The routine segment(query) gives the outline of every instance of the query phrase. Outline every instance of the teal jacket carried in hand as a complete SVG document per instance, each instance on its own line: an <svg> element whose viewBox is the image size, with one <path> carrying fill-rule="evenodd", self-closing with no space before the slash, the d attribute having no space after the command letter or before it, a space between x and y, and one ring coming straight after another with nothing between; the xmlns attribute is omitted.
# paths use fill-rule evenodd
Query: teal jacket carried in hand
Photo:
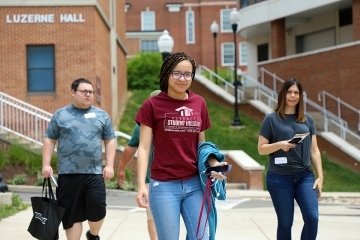
<svg viewBox="0 0 360 240"><path fill-rule="evenodd" d="M201 179L203 190L205 191L206 186L206 182L209 177L204 174L208 166L207 161L210 156L216 158L220 162L224 161L224 156L215 144L211 142L204 142L199 144L198 149L198 167L199 175ZM215 240L215 237L217 225L217 213L215 203L215 198L219 200L226 200L226 181L218 180L212 183L211 192L211 207L208 218L210 235L210 240Z"/></svg>

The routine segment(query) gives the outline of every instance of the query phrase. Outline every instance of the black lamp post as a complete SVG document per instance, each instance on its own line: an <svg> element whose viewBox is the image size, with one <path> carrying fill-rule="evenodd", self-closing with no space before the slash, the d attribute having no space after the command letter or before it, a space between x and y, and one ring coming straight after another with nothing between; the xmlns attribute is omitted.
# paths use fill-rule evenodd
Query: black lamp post
<svg viewBox="0 0 360 240"><path fill-rule="evenodd" d="M241 126L240 117L238 107L238 86L242 84L238 81L237 72L237 49L236 34L238 25L239 17L238 13L235 7L233 9L230 14L230 20L232 27L234 39L234 88L234 95L235 99L234 110L234 117L233 121L232 126Z"/></svg>
<svg viewBox="0 0 360 240"><path fill-rule="evenodd" d="M166 30L165 29L160 37L159 36L158 42L158 46L159 50L162 55L163 62L164 60L165 62L166 57L170 54L174 45L174 41L172 37L170 36L168 31Z"/></svg>
<svg viewBox="0 0 360 240"><path fill-rule="evenodd" d="M210 29L213 35L214 41L214 62L215 68L214 68L216 75L217 73L217 49L216 38L219 31L219 26L217 22L215 21L213 21L212 25L211 23ZM215 81L217 84L217 78L216 76Z"/></svg>

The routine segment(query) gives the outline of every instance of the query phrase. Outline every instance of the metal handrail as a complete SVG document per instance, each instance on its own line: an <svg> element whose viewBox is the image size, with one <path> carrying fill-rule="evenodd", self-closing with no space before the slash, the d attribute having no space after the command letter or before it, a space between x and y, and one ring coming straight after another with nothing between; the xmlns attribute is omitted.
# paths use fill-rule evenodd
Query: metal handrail
<svg viewBox="0 0 360 240"><path fill-rule="evenodd" d="M47 125L51 118L52 114L13 97L0 91L0 129L14 134L38 145L42 146L42 141Z"/></svg>
<svg viewBox="0 0 360 240"><path fill-rule="evenodd" d="M360 109L357 109L346 102L324 90L318 94L318 101L323 103L323 108L327 109L327 104L326 99L327 97L330 98L336 102L337 108L337 116L340 118L342 118L342 107L345 108L346 108L352 112L354 112L358 117L357 131L360 131Z"/></svg>
<svg viewBox="0 0 360 240"><path fill-rule="evenodd" d="M304 95L304 104L305 112L307 112L307 105L309 105L323 114L324 119L323 127L324 125L324 131L328 132L329 121L330 121L340 129L340 136L342 139L346 139L346 136L347 132L351 132L352 131L347 131L348 127L348 123L331 112L324 108L307 97L306 92Z"/></svg>
<svg viewBox="0 0 360 240"><path fill-rule="evenodd" d="M306 106L308 105L320 112L323 116L324 120L323 126L325 131L328 131L329 126L329 122L330 122L340 129L340 137L346 141L348 135L350 135L358 141L360 141L360 136L349 129L347 121L341 118L341 114L335 114L326 108L325 100L323 100L323 107L313 101L307 97L305 92L304 96L305 112L307 112ZM257 89L256 100L261 100L261 96L264 96L268 98L267 102L269 106L273 106L277 101L277 95L278 87L285 81L279 77L275 74L262 67L259 70L259 83ZM265 82L265 77L267 74L270 77L272 82L266 86ZM342 101L343 105L351 109L360 114L357 110L348 104L346 104ZM324 91L319 94L320 96L328 94ZM359 129L360 127L360 119L359 121ZM268 86L271 85L271 87Z"/></svg>
<svg viewBox="0 0 360 240"><path fill-rule="evenodd" d="M11 133L19 137L35 144L40 147L43 145L43 138L47 127L51 119L52 114L48 112L22 101L0 91L0 130ZM120 131L115 131L116 138L123 138L127 140L131 139L129 135Z"/></svg>
<svg viewBox="0 0 360 240"><path fill-rule="evenodd" d="M228 92L233 95L234 93L234 88L235 88L233 83L228 81L219 75L214 72L210 69L203 65L199 65L197 69L198 74L202 75L206 75L210 77L208 79L214 82L214 81L227 92ZM246 81L246 79L243 74L239 74L242 78L242 85L238 87L238 95L241 100L243 100L245 97L245 86L244 81Z"/></svg>
<svg viewBox="0 0 360 240"><path fill-rule="evenodd" d="M262 101L262 97L265 97L267 100L267 104L270 108L274 108L277 102L277 93L266 86L261 84L258 82L257 81L254 95L254 99Z"/></svg>
<svg viewBox="0 0 360 240"><path fill-rule="evenodd" d="M119 131L115 131L115 135L117 138L121 137L119 138L123 138L127 140L130 140L131 136L123 132Z"/></svg>

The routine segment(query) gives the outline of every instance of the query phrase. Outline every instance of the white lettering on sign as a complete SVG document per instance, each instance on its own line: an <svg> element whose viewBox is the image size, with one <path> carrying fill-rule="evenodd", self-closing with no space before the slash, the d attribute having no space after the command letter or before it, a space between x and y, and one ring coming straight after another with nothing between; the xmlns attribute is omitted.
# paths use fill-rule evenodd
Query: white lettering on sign
<svg viewBox="0 0 360 240"><path fill-rule="evenodd" d="M6 16L6 23L12 24L31 23L55 23L55 14L9 14L7 15ZM79 14L60 14L59 19L60 23L83 23L86 21L81 13Z"/></svg>
<svg viewBox="0 0 360 240"><path fill-rule="evenodd" d="M15 14L11 15L6 15L6 23L54 23L55 21L54 14Z"/></svg>
<svg viewBox="0 0 360 240"><path fill-rule="evenodd" d="M82 14L61 14L60 17L60 22L63 23L63 22L66 23L81 23L86 21L83 18Z"/></svg>

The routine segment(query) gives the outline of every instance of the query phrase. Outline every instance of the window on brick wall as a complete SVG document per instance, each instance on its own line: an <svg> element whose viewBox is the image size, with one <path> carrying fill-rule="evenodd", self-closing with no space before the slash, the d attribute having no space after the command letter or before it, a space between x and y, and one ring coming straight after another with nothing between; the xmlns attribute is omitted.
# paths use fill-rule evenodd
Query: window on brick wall
<svg viewBox="0 0 360 240"><path fill-rule="evenodd" d="M221 54L222 66L234 66L234 43L222 43L221 48Z"/></svg>
<svg viewBox="0 0 360 240"><path fill-rule="evenodd" d="M239 50L240 48L240 57L239 61L240 65L247 66L248 64L248 44L245 42L241 42L240 45Z"/></svg>
<svg viewBox="0 0 360 240"><path fill-rule="evenodd" d="M153 11L142 11L141 14L141 30L144 31L154 31L155 29L155 12Z"/></svg>
<svg viewBox="0 0 360 240"><path fill-rule="evenodd" d="M221 18L221 22L220 24L221 28L221 32L232 32L232 28L230 20L230 12L233 10L231 9L222 9L220 14Z"/></svg>
<svg viewBox="0 0 360 240"><path fill-rule="evenodd" d="M159 51L158 48L157 40L141 40L141 51L144 52L157 52Z"/></svg>
<svg viewBox="0 0 360 240"><path fill-rule="evenodd" d="M28 92L55 92L55 49L53 45L28 45L26 51L27 49L27 84Z"/></svg>
<svg viewBox="0 0 360 240"><path fill-rule="evenodd" d="M187 44L191 44L195 43L195 18L194 11L190 10L189 10L187 11L186 12L186 42Z"/></svg>

